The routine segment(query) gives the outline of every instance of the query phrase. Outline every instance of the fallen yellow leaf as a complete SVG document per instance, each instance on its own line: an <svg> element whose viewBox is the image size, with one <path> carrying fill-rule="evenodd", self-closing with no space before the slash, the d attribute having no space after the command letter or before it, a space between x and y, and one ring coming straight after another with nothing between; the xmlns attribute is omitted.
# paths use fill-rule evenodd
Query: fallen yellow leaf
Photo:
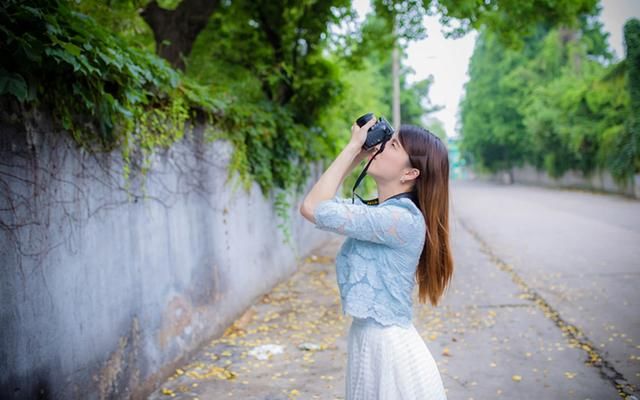
<svg viewBox="0 0 640 400"><path fill-rule="evenodd" d="M164 388L162 388L162 394L168 395L172 395L173 393L174 392L170 389Z"/></svg>

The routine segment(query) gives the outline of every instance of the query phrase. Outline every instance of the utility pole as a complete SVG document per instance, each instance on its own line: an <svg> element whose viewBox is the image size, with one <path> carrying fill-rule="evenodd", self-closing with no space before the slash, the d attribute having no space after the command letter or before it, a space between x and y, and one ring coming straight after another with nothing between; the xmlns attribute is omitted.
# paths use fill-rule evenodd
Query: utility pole
<svg viewBox="0 0 640 400"><path fill-rule="evenodd" d="M400 81L399 77L400 73L399 69L400 53L398 46L397 29L397 16L394 16L393 27L393 35L394 39L392 53L392 69L393 91L392 102L393 124L394 129L398 130L401 124L400 105Z"/></svg>

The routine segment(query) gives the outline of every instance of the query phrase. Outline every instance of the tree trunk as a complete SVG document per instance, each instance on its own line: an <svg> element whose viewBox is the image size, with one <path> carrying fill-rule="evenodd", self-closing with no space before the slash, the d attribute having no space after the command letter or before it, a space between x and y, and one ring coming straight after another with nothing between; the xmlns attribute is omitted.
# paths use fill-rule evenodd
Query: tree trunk
<svg viewBox="0 0 640 400"><path fill-rule="evenodd" d="M210 16L220 5L220 0L183 0L175 10L162 9L155 0L153 0L142 10L141 15L153 31L156 43L156 51L159 56L166 59L173 67L181 70L185 70L185 59L190 53L194 42L198 35L206 25Z"/></svg>

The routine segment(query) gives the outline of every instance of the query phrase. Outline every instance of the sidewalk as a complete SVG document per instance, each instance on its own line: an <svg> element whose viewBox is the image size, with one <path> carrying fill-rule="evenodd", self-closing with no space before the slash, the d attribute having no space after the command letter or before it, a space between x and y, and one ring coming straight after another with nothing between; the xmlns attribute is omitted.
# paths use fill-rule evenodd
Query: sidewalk
<svg viewBox="0 0 640 400"><path fill-rule="evenodd" d="M335 276L334 257L341 242L339 239L331 242L318 253L306 259L291 278L281 283L260 299L218 339L214 340L188 365L179 370L152 395L149 399L220 399L224 398L253 399L257 398L274 400L299 398L312 399L344 399L344 368L346 364L346 334L348 326L348 317L341 314ZM262 360L248 353L254 348L266 344L282 345L282 353L270 355L270 359ZM308 351L299 349L298 345L307 342L317 344L320 349Z"/></svg>
<svg viewBox="0 0 640 400"><path fill-rule="evenodd" d="M574 327L561 322L546 304L531 297L532 291L511 266L504 263L470 225L460 219L452 219L451 234L455 268L452 282L438 307L417 303L417 287L414 291L413 322L437 362L449 400L518 399L560 399L593 400L623 398L598 368L588 364L590 353L588 347L573 340L566 329ZM207 345L190 364L182 367L148 398L156 400L173 398L209 400L229 398L271 400L300 399L345 399L346 341L351 317L342 315L335 273L334 258L344 238L337 236L307 259L292 276L256 302L223 336ZM260 360L249 353L260 345L283 345L281 353L272 354L268 360ZM305 343L318 346L317 350L303 350L298 347Z"/></svg>
<svg viewBox="0 0 640 400"><path fill-rule="evenodd" d="M344 399L346 356L346 340L351 317L342 314L335 274L334 257L343 241L338 236L309 257L287 281L281 283L258 301L219 338L210 342L189 365L185 365L151 395L148 399L218 399L227 398L277 400L284 399ZM255 347L270 344L283 346L282 353L271 354L270 359L261 360L249 353ZM426 331L431 340L437 337L435 330L441 323L435 314L422 320L430 320L434 330ZM318 349L304 350L298 347L304 344L310 349L316 344ZM443 358L435 353L436 359Z"/></svg>

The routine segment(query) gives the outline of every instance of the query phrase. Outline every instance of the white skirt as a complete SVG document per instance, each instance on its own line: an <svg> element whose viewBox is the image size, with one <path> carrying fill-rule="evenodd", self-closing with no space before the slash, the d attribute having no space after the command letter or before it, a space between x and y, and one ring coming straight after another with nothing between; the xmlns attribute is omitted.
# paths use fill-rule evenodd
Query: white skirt
<svg viewBox="0 0 640 400"><path fill-rule="evenodd" d="M385 326L370 318L361 318L353 317L348 336L345 400L446 400L446 395L441 377L436 363L425 343L413 324L406 328L397 325Z"/></svg>

